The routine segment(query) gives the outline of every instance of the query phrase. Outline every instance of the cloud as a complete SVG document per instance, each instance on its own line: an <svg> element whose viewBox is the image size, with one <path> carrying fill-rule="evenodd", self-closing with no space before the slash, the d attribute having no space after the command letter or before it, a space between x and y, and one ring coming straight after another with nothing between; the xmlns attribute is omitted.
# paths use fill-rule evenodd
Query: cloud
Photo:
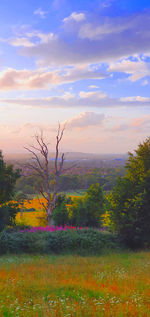
<svg viewBox="0 0 150 317"><path fill-rule="evenodd" d="M45 18L48 12L46 11L44 11L40 8L39 8L33 12L35 13L33 14L38 15L43 19Z"/></svg>
<svg viewBox="0 0 150 317"><path fill-rule="evenodd" d="M101 3L101 4L103 8L107 8L110 7L115 0L103 0Z"/></svg>
<svg viewBox="0 0 150 317"><path fill-rule="evenodd" d="M117 124L110 129L113 132L122 133L120 132L127 131L129 133L138 133L136 134L145 133L149 133L146 135L149 135L150 119L150 115L146 115L142 116L130 119L124 119L125 122Z"/></svg>
<svg viewBox="0 0 150 317"><path fill-rule="evenodd" d="M48 88L49 84L54 84L59 83L59 76L54 72L50 72L38 71L22 70L8 69L0 73L0 90L8 90L6 91L13 90L25 90L44 89Z"/></svg>
<svg viewBox="0 0 150 317"><path fill-rule="evenodd" d="M148 83L148 80L144 80L142 83L142 86L144 86L148 85L149 81Z"/></svg>
<svg viewBox="0 0 150 317"><path fill-rule="evenodd" d="M84 13L81 13L73 12L71 15L63 19L63 22L66 23L74 21L76 22L80 22L85 20L86 18Z"/></svg>
<svg viewBox="0 0 150 317"><path fill-rule="evenodd" d="M137 58L136 61L134 61L127 59L123 59L120 61L113 63L110 64L108 69L106 69L110 72L122 72L130 75L128 78L129 80L134 82L135 81L140 79L146 76L150 76L150 63L144 61L139 58Z"/></svg>
<svg viewBox="0 0 150 317"><path fill-rule="evenodd" d="M98 91L94 92L86 92L82 91L77 95L72 94L69 92L65 92L63 95L59 96L53 96L41 98L24 98L17 99L19 98L0 99L0 103L5 104L10 104L15 105L35 107L46 108L50 108L54 109L59 108L71 108L86 107L91 108L91 109L95 107L98 108L103 108L122 107L126 106L127 107L144 107L142 106L150 107L150 98L143 97L139 96L135 97L127 97L119 99L115 98L111 98L107 96L107 95L103 93Z"/></svg>
<svg viewBox="0 0 150 317"><path fill-rule="evenodd" d="M99 87L95 85L91 85L87 87L90 89L98 89Z"/></svg>
<svg viewBox="0 0 150 317"><path fill-rule="evenodd" d="M117 22L116 25L113 25L113 23L107 23L99 25L95 25L91 23L87 23L82 25L79 32L79 37L82 39L98 40L105 37L105 36L109 35L113 33L120 33L127 29L128 29L128 25L124 24L125 25L121 24L121 20L119 26Z"/></svg>
<svg viewBox="0 0 150 317"><path fill-rule="evenodd" d="M124 131L129 130L129 124L118 124L114 126L111 130L113 132L120 132Z"/></svg>
<svg viewBox="0 0 150 317"><path fill-rule="evenodd" d="M53 42L57 40L57 36L53 33L51 32L47 33L43 33L39 31L35 30L34 31L28 30L30 31L25 31L24 35L23 33L19 34L19 36L6 39L1 38L0 41L7 42L13 46L24 47L34 47L37 45L42 44L46 44L51 42L52 40Z"/></svg>
<svg viewBox="0 0 150 317"><path fill-rule="evenodd" d="M21 37L17 38L12 38L7 41L12 45L17 47L19 46L30 47L34 46L34 42L33 44L28 38L24 37Z"/></svg>
<svg viewBox="0 0 150 317"><path fill-rule="evenodd" d="M72 128L83 128L91 126L99 126L103 123L105 116L104 114L99 114L92 112L84 112L82 113L68 121L67 122L67 126L71 127Z"/></svg>
<svg viewBox="0 0 150 317"><path fill-rule="evenodd" d="M123 102L132 102L136 101L141 102L150 102L150 98L146 97L138 96L133 96L129 97L123 97L119 99Z"/></svg>
<svg viewBox="0 0 150 317"><path fill-rule="evenodd" d="M42 69L36 70L18 70L10 68L4 71L0 72L0 90L27 90L48 89L52 85L58 85L66 83L70 83L78 81L85 79L102 79L108 76L98 71L96 71L88 67L84 67L80 67L69 68L62 70L47 71Z"/></svg>
<svg viewBox="0 0 150 317"><path fill-rule="evenodd" d="M99 99L104 99L106 96L106 94L101 92L99 92L95 91L97 92L93 91L89 92L81 91L79 95L80 95L81 98L85 99L89 98L96 99L94 98Z"/></svg>
<svg viewBox="0 0 150 317"><path fill-rule="evenodd" d="M91 19L95 22L87 21L82 21L81 27L73 29L75 30L70 42L70 33L68 32L68 28L61 28L57 34L43 42L40 37L37 41L31 38L31 42L35 45L30 47L23 46L20 53L26 56L30 56L35 57L39 65L45 66L52 65L72 65L84 63L94 63L105 62L109 63L125 57L126 56L131 56L142 53L147 54L150 50L150 36L149 27L150 19L149 10L145 10L144 12L140 12L127 16L117 17L99 16L99 18L92 16L87 19ZM140 65L137 72L140 73ZM37 31L37 37L39 36ZM143 62L141 66L144 66Z"/></svg>

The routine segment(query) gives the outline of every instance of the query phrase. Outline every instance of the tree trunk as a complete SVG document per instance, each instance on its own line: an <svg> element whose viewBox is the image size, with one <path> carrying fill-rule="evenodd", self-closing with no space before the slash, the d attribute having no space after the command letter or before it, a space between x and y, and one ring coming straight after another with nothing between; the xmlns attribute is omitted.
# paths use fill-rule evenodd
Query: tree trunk
<svg viewBox="0 0 150 317"><path fill-rule="evenodd" d="M53 225L54 227L54 221L53 223L52 215L47 215L48 226L52 227Z"/></svg>
<svg viewBox="0 0 150 317"><path fill-rule="evenodd" d="M52 204L50 204L47 209L47 216L48 226L53 226L54 224L52 217Z"/></svg>

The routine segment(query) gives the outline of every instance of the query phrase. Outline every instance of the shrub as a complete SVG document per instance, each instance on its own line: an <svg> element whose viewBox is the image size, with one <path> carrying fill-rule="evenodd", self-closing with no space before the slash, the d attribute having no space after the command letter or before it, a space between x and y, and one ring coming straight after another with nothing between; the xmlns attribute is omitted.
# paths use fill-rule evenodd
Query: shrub
<svg viewBox="0 0 150 317"><path fill-rule="evenodd" d="M9 203L6 206L6 204L1 206L0 209L0 231L2 231L5 227L6 226L14 226L15 224L15 219L16 215L19 210L19 208L17 204Z"/></svg>
<svg viewBox="0 0 150 317"><path fill-rule="evenodd" d="M98 230L90 229L83 229L81 230L74 230L50 232L33 233L27 232L28 233L19 232L11 233L4 231L0 234L0 254L13 253L21 254L22 253L37 253L42 254L44 253L49 254L53 253L57 254L64 253L75 253L83 255L84 254L101 254L104 250L115 249L119 247L120 245L114 234L108 233L103 233Z"/></svg>

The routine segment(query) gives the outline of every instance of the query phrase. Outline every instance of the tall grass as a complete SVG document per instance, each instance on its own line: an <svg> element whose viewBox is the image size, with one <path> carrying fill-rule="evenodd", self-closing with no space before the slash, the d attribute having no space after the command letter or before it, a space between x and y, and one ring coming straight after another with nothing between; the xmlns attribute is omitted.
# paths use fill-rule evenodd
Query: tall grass
<svg viewBox="0 0 150 317"><path fill-rule="evenodd" d="M150 252L142 252L140 253L132 253L112 254L99 257L79 257L78 255L72 256L23 256L21 257L11 256L0 257L0 316L58 316L66 317L77 316L83 317L102 316L108 317L133 316L150 316Z"/></svg>

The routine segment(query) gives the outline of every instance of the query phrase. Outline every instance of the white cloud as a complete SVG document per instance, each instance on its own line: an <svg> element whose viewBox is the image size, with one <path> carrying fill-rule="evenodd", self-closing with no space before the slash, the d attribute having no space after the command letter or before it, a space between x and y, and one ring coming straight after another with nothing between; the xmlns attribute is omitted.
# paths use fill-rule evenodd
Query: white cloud
<svg viewBox="0 0 150 317"><path fill-rule="evenodd" d="M12 45L17 47L18 46L30 47L34 46L34 42L33 44L28 38L24 37L21 37L17 38L12 38L7 41Z"/></svg>
<svg viewBox="0 0 150 317"><path fill-rule="evenodd" d="M101 92L99 92L95 91L97 92L93 91L89 92L81 91L79 95L80 95L81 98L93 98L94 100L94 98L98 99L102 99L106 97L106 94Z"/></svg>
<svg viewBox="0 0 150 317"><path fill-rule="evenodd" d="M115 98L111 98L100 92L86 92L82 91L79 95L74 96L76 95L69 93L65 92L63 95L59 96L53 96L42 98L18 98L0 99L0 103L9 105L10 104L15 105L35 107L46 108L50 108L54 109L59 108L70 108L87 107L92 109L93 107L100 108L125 107L123 106L130 107L144 107L142 106L150 107L150 98L138 96L136 97L126 97L119 99Z"/></svg>
<svg viewBox="0 0 150 317"><path fill-rule="evenodd" d="M42 19L45 18L48 12L46 11L44 11L40 8L38 8L38 9L34 11L35 16L36 15L39 15Z"/></svg>
<svg viewBox="0 0 150 317"><path fill-rule="evenodd" d="M78 22L84 21L86 18L84 13L81 13L73 12L71 15L63 19L63 22L66 23L73 21Z"/></svg>
<svg viewBox="0 0 150 317"><path fill-rule="evenodd" d="M129 101L130 102L138 101L139 102L150 102L150 98L146 97L138 96L131 96L129 97L124 97L120 98L120 101L124 102L128 101L127 102Z"/></svg>
<svg viewBox="0 0 150 317"><path fill-rule="evenodd" d="M128 78L129 80L134 82L135 81L140 79L146 76L150 76L150 64L142 60L141 61L138 57L136 61L134 61L127 59L123 59L117 62L113 63L111 63L108 69L109 72L123 72L130 75Z"/></svg>
<svg viewBox="0 0 150 317"><path fill-rule="evenodd" d="M136 133L140 134L143 133L149 133L150 119L150 115L146 115L138 117L137 117L130 119L124 119L122 120L123 121L125 121L118 124L114 124L116 125L112 127L111 131L116 133L123 133L121 132L126 131L131 134Z"/></svg>
<svg viewBox="0 0 150 317"><path fill-rule="evenodd" d="M47 71L42 69L34 70L18 70L9 68L1 72L0 73L0 90L18 90L18 89L22 90L49 89L51 85L59 85L65 83L69 83L74 82L85 79L101 79L107 77L103 73L96 71L93 70L88 67L75 67L70 69L68 68L64 69L66 70L57 69L59 70Z"/></svg>
<svg viewBox="0 0 150 317"><path fill-rule="evenodd" d="M25 33L24 37L20 36L15 38L10 38L6 40L4 41L6 41L10 44L14 46L31 47L33 47L40 44L46 44L52 42L50 41L55 41L57 40L57 36L53 33L52 32L48 33L43 33L39 31L30 31Z"/></svg>
<svg viewBox="0 0 150 317"><path fill-rule="evenodd" d="M102 125L102 124L104 120L105 116L104 114L100 114L92 112L84 112L75 117L70 120L67 121L67 126L71 127L72 128L83 128L91 126L98 126Z"/></svg>
<svg viewBox="0 0 150 317"><path fill-rule="evenodd" d="M99 87L95 85L91 85L87 87L90 89L98 89Z"/></svg>
<svg viewBox="0 0 150 317"><path fill-rule="evenodd" d="M29 47L23 46L23 47L20 53L26 56L31 56L37 59L38 65L46 66L71 65L79 64L83 63L87 64L92 63L108 62L109 63L128 56L141 53L148 54L150 47L150 34L147 25L149 25L149 10L142 12L124 17L110 17L102 16L98 19L92 15L93 22L95 18L95 21L92 25L90 21L82 21L82 25L74 28L74 35L72 36L70 42L70 34L67 27L61 28L58 33L49 38L46 36L46 41L44 42L40 33L43 34L42 32L36 32L37 39L33 38L29 38L34 45ZM140 70L138 67L138 73L131 79L141 78ZM28 34L22 37L28 37Z"/></svg>
<svg viewBox="0 0 150 317"><path fill-rule="evenodd" d="M100 25L95 25L91 23L86 23L82 25L79 31L79 36L82 40L83 39L97 40L102 38L113 33L120 33L127 29L130 26L127 24L121 24L121 20L119 25L119 23L116 23L115 25L112 23L105 23Z"/></svg>
<svg viewBox="0 0 150 317"><path fill-rule="evenodd" d="M58 84L60 81L60 79L56 72L45 72L41 70L33 71L27 70L23 70L7 69L7 70L0 72L0 90L19 90L17 89L23 90L46 89L48 88L50 84Z"/></svg>

